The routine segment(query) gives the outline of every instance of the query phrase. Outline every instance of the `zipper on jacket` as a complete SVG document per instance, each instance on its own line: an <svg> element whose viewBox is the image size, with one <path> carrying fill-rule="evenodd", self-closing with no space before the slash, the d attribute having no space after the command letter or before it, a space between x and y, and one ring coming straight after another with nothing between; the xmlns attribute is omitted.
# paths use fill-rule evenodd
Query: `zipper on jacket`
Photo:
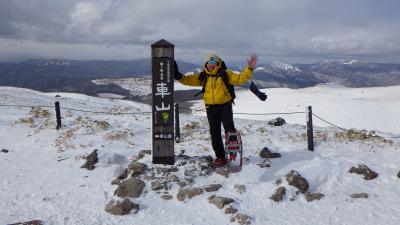
<svg viewBox="0 0 400 225"><path fill-rule="evenodd" d="M213 104L215 104L215 101L214 90L216 86L215 83L216 83L215 80L216 82L216 77L213 77L212 82L212 96Z"/></svg>

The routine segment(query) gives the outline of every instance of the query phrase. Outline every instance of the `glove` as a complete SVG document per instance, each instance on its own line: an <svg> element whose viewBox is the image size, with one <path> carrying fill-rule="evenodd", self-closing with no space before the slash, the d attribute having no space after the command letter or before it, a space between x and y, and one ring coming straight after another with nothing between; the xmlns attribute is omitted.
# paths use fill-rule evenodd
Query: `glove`
<svg viewBox="0 0 400 225"><path fill-rule="evenodd" d="M175 80L179 80L182 79L183 75L179 72L178 66L175 60L174 61L174 78Z"/></svg>
<svg viewBox="0 0 400 225"><path fill-rule="evenodd" d="M264 93L260 91L259 90L257 86L256 86L254 82L251 82L250 87L250 91L254 93L261 101L265 101L267 99L267 95Z"/></svg>

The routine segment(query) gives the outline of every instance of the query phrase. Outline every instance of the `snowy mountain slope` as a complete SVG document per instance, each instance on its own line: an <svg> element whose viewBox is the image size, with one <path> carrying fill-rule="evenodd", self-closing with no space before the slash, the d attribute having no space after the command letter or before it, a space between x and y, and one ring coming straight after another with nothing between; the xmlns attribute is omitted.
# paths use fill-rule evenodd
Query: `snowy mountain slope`
<svg viewBox="0 0 400 225"><path fill-rule="evenodd" d="M170 181L171 188L158 193L151 189L150 181L146 181L145 192L138 198L130 198L141 207L137 214L131 213L124 216L114 216L104 211L105 205L112 199L118 199L113 194L117 186L110 184L120 171L130 163L131 159L141 151L151 149L150 131L151 119L150 114L116 115L87 113L62 109L64 127L56 132L53 108L24 108L0 107L0 148L9 152L0 152L0 189L0 224L6 224L37 219L50 224L230 224L230 215L210 204L207 199L212 193L205 193L183 202L177 200L179 185ZM292 124L291 119L284 117L291 123L280 127L270 127L263 118L241 119L235 114L236 127L242 132L246 159L242 172L225 177L212 172L209 176L194 176L191 187L202 187L209 184L221 184L222 188L214 194L233 198L235 202L231 204L242 213L252 217L251 224L398 224L399 194L397 173L400 169L400 141L396 139L383 139L372 134L363 139L363 132L347 133L333 127L315 127L316 150L312 152L306 151L305 130L302 125ZM175 146L176 154L182 152L190 158L194 156L213 155L209 139L207 119L202 115L181 114L181 129L183 141ZM56 93L62 96L60 103L65 108L112 112L149 112L149 106L127 101L96 98L78 94ZM0 87L0 104L11 104L52 106L55 93L43 93L22 89ZM320 192L326 196L319 201L306 202L302 194L296 195L296 189L288 185L284 177L292 169L296 170L308 180L311 192ZM349 168L362 162L380 174L377 179L368 181L357 175L348 173ZM256 98L250 98L246 92L238 92L238 99L234 108L244 105L248 111L256 112L261 105ZM79 167L84 163L83 157L94 150L98 149L99 161L92 172ZM282 158L265 161L258 156L260 149L266 146L282 154ZM295 99L300 93L282 89L269 93L271 107L280 105L271 103L273 98L279 96ZM277 203L269 199L278 186L285 186L288 192L282 202ZM321 87L302 90L310 95L318 96L330 88ZM147 155L138 161L147 164L150 170L164 167L151 164L151 157ZM352 199L349 194L362 192L369 193L369 199ZM173 174L184 180L184 172L190 166L190 161ZM235 183L245 185L247 190L241 195L234 188ZM168 201L161 198L165 191L174 198ZM177 157L177 165L186 159ZM276 185L277 179L283 179L282 184ZM332 121L342 119L341 117L331 117ZM293 106L289 105L284 110L290 111ZM262 169L260 164L270 164ZM336 93L333 87L329 94ZM387 97L388 92L381 91ZM398 129L394 134L400 135ZM398 100L394 93L393 99ZM340 91L346 93L346 89Z"/></svg>

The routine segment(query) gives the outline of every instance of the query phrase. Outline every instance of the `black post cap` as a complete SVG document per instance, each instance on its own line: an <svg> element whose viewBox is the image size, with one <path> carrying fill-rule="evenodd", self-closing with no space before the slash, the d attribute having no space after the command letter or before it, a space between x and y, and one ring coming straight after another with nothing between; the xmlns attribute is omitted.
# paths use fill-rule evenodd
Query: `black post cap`
<svg viewBox="0 0 400 225"><path fill-rule="evenodd" d="M167 41L163 39L162 39L158 41L157 42L152 44L151 47L153 48L162 47L166 47L173 48L174 46L174 45Z"/></svg>

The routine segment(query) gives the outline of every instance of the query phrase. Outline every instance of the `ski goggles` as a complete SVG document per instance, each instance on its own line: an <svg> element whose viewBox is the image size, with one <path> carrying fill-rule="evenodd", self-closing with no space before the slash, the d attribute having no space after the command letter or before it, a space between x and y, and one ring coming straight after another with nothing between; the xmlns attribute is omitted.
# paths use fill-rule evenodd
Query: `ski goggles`
<svg viewBox="0 0 400 225"><path fill-rule="evenodd" d="M218 62L215 58L211 58L208 62L208 64L215 65L219 64L218 63Z"/></svg>

